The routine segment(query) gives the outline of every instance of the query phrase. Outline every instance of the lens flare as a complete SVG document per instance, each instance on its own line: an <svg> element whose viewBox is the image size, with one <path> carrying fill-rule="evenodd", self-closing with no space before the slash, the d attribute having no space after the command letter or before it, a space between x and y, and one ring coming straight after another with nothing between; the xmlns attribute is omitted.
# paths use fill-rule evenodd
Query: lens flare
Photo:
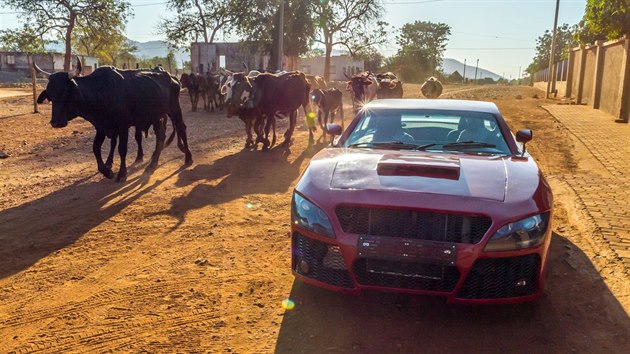
<svg viewBox="0 0 630 354"><path fill-rule="evenodd" d="M295 303L293 300L289 299L284 299L281 304L284 309L287 310L293 310L295 307Z"/></svg>
<svg viewBox="0 0 630 354"><path fill-rule="evenodd" d="M315 118L315 113L313 112L309 112L308 115L309 118Z"/></svg>

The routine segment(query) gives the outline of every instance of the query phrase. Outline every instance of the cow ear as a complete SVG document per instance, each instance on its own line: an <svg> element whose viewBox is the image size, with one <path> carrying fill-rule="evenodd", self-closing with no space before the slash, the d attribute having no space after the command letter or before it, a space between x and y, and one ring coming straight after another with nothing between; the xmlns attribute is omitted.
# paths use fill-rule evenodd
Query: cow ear
<svg viewBox="0 0 630 354"><path fill-rule="evenodd" d="M372 83L372 81L366 81L365 80L364 85L368 86L366 85L371 85Z"/></svg>
<svg viewBox="0 0 630 354"><path fill-rule="evenodd" d="M44 103L44 101L50 101L46 90L43 90L40 94L37 99L37 103L40 104Z"/></svg>
<svg viewBox="0 0 630 354"><path fill-rule="evenodd" d="M350 90L352 82L353 81L347 81L346 90Z"/></svg>

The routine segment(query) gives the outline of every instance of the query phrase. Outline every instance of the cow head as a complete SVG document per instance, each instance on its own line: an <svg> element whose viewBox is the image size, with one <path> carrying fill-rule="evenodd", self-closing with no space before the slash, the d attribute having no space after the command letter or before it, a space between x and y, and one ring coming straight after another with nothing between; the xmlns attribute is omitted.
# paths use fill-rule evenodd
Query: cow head
<svg viewBox="0 0 630 354"><path fill-rule="evenodd" d="M252 84L248 77L243 73L233 73L228 79L221 89L221 93L225 95L225 101L227 105L227 113L228 117L237 114L238 110L245 108L252 108L250 104L249 104L252 93Z"/></svg>
<svg viewBox="0 0 630 354"><path fill-rule="evenodd" d="M75 78L82 72L82 64L78 57L76 68L73 72L61 72L50 74L42 70L33 62L34 68L39 72L49 76L49 80L46 89L42 91L37 100L38 103L43 103L46 99L52 103L52 115L50 123L53 128L61 128L67 126L68 122L78 116L78 110L81 100L81 93Z"/></svg>
<svg viewBox="0 0 630 354"><path fill-rule="evenodd" d="M319 105L322 100L324 96L324 94L323 90L319 89L316 89L311 92L311 98L314 103L318 105Z"/></svg>
<svg viewBox="0 0 630 354"><path fill-rule="evenodd" d="M353 106L360 105L367 101L368 99L366 91L366 86L372 85L373 83L369 75L364 73L360 75L356 75L351 78L346 75L349 80L347 83L346 89L352 93Z"/></svg>

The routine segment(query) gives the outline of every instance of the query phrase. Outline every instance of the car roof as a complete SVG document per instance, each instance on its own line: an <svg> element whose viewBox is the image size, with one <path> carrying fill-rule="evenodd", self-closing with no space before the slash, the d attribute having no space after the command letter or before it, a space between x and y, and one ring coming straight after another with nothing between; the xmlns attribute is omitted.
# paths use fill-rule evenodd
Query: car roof
<svg viewBox="0 0 630 354"><path fill-rule="evenodd" d="M482 112L496 114L500 114L496 105L492 102L464 100L442 99L378 99L370 102L363 107L366 109L377 110L386 109L398 109L403 110L426 109L446 110L465 111Z"/></svg>

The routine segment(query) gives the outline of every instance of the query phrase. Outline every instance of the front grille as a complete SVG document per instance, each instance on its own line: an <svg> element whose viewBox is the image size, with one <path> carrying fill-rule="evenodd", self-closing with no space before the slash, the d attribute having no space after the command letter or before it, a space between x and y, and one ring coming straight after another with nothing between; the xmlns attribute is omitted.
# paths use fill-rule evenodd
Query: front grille
<svg viewBox="0 0 630 354"><path fill-rule="evenodd" d="M449 292L453 290L458 281L460 276L459 272L455 266L446 266L413 262L407 262L367 259L363 258L357 260L353 266L353 271L359 283L363 285L367 285L387 287L405 289Z"/></svg>
<svg viewBox="0 0 630 354"><path fill-rule="evenodd" d="M376 208L349 206L337 206L336 215L344 232L357 234L409 238L459 243L475 244L479 243L493 222L487 217L425 212L405 209L398 209Z"/></svg>
<svg viewBox="0 0 630 354"><path fill-rule="evenodd" d="M338 246L326 244L306 237L297 232L293 234L293 241L292 250L293 254L292 261L292 267L298 274L326 283L340 287L347 288L353 288L354 286Z"/></svg>
<svg viewBox="0 0 630 354"><path fill-rule="evenodd" d="M507 298L531 295L536 291L537 285L537 276L540 264L540 258L538 254L531 254L529 255L507 258L481 259L477 260L467 277L464 284L457 295L458 298L469 299L486 299ZM517 286L518 281L523 284Z"/></svg>

